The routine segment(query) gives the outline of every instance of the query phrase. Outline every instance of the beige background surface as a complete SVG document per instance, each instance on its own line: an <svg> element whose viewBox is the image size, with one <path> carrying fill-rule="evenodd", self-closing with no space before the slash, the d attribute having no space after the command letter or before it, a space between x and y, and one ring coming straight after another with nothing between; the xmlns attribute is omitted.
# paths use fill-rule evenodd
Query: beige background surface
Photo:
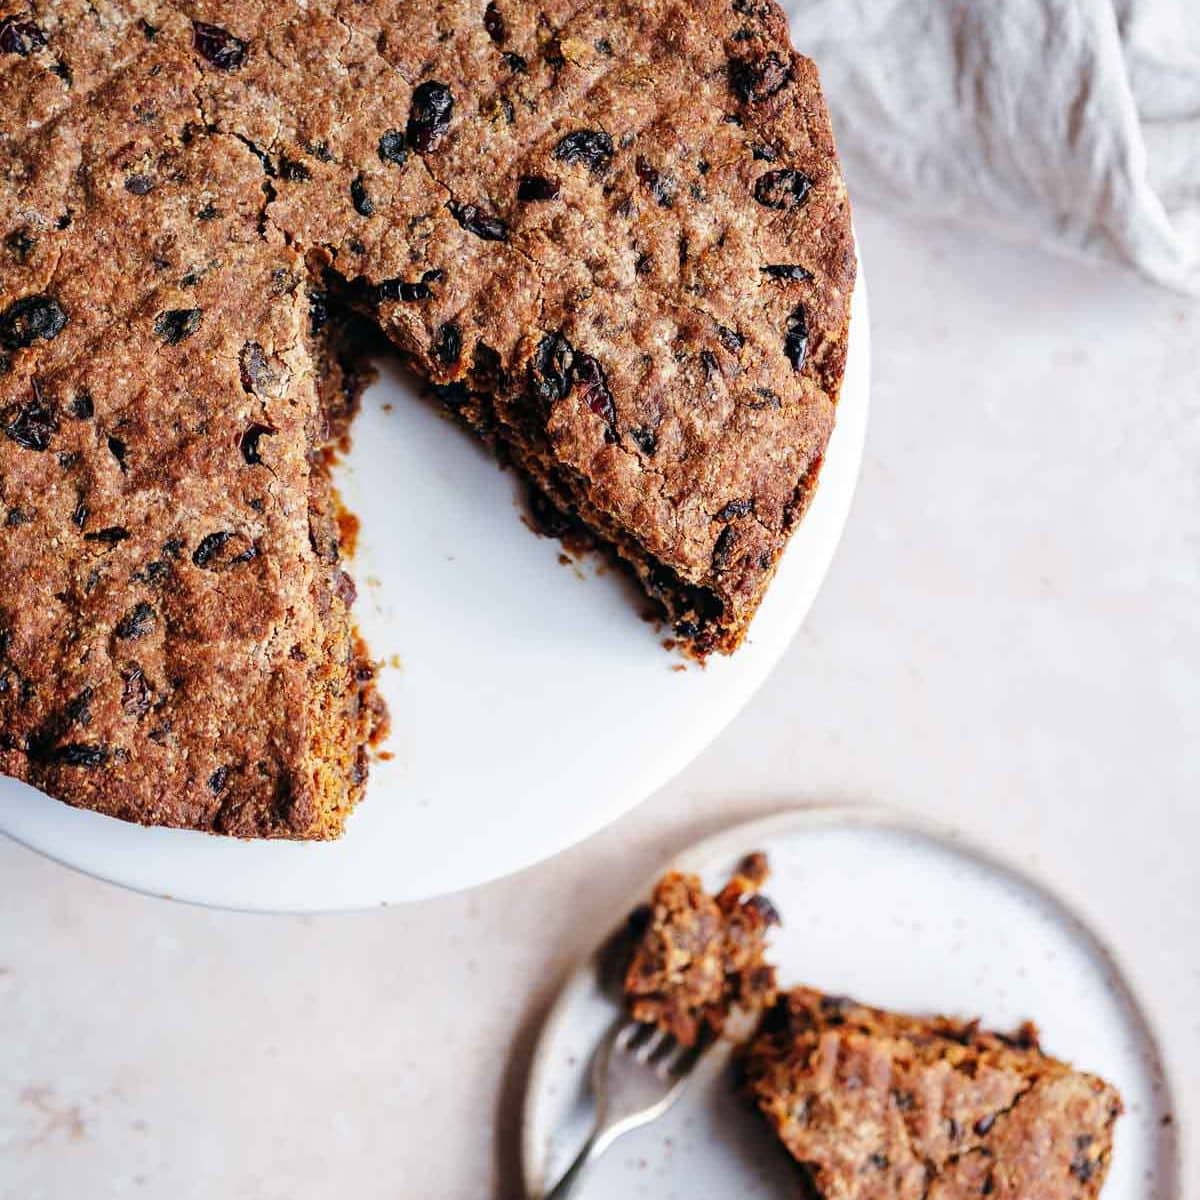
<svg viewBox="0 0 1200 1200"><path fill-rule="evenodd" d="M518 1106L529 1047L558 980L639 881L680 845L734 821L805 801L879 801L939 817L1052 882L1115 947L1160 1031L1173 1071L1189 1159L1184 1178L1200 1180L1200 738L1200 307L1112 269L1081 266L976 235L943 231L859 209L859 233L871 279L876 355L872 421L861 488L834 568L802 633L756 700L688 770L609 831L514 878L434 902L340 918L270 918L203 911L141 898L80 877L0 840L0 1197L314 1198L335 1195L516 1200Z"/></svg>

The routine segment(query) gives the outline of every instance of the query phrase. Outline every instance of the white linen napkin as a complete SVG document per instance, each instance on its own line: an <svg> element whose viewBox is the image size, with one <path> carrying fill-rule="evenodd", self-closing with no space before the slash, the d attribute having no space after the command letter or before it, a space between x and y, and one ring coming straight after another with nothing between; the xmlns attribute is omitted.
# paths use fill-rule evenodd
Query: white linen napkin
<svg viewBox="0 0 1200 1200"><path fill-rule="evenodd" d="M1067 251L1124 260L1165 285L1200 295L1200 0L785 0L795 45L819 64L852 194L935 217L986 224Z"/></svg>

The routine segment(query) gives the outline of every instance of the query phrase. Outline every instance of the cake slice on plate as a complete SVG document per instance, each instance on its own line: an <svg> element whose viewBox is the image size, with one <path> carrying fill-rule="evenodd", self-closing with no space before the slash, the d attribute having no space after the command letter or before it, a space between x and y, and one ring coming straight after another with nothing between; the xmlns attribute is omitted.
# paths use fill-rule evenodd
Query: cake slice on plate
<svg viewBox="0 0 1200 1200"><path fill-rule="evenodd" d="M1114 1123L1123 1109L1119 1093L1107 1083L1044 1054L1031 1024L1012 1037L981 1031L977 1023L894 1014L800 987L780 997L746 1054L745 1067L750 1092L790 1153L802 1164L814 1195L833 1200L1094 1200L1104 1182L1112 1151Z"/></svg>
<svg viewBox="0 0 1200 1200"><path fill-rule="evenodd" d="M780 921L773 904L759 891L769 872L763 854L748 855L726 886L715 896L707 894L697 876L671 871L657 883L650 902L634 911L629 922L635 943L623 985L630 1014L637 1020L658 1026L689 1047L706 1035L720 1035L736 1016L739 1024L753 1024L776 995L775 971L764 959L768 930Z"/></svg>

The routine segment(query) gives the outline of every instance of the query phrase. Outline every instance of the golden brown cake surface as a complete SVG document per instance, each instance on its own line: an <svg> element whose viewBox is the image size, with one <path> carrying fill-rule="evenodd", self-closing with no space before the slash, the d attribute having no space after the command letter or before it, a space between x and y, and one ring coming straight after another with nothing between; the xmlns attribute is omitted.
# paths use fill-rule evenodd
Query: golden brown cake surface
<svg viewBox="0 0 1200 1200"><path fill-rule="evenodd" d="M373 321L437 390L444 404L629 562L697 654L738 645L817 480L842 375L854 265L848 207L814 66L789 48L785 19L773 3L385 2L0 2L0 768L70 802L132 819L245 834L308 837L335 834L359 793L375 710L355 649L322 449L337 423L319 296L333 294Z"/></svg>

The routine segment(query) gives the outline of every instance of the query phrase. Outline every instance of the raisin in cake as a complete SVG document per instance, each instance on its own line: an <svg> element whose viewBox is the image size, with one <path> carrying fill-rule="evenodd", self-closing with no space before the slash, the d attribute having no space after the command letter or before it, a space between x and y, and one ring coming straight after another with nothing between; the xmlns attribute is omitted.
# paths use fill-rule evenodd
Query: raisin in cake
<svg viewBox="0 0 1200 1200"><path fill-rule="evenodd" d="M897 1015L801 987L781 997L745 1057L747 1077L753 1097L792 1155L804 1166L815 1193L827 1200L965 1200L987 1195L996 1200L1095 1200L1107 1174L1115 1122L1122 1109L1120 1096L1109 1084L1041 1053L1032 1025L1012 1037L979 1031L977 1024Z"/></svg>
<svg viewBox="0 0 1200 1200"><path fill-rule="evenodd" d="M790 49L784 17L772 2L309 2L0 0L0 769L73 803L132 819L245 834L308 837L335 834L360 792L378 706L355 642L323 448L349 409L328 313L351 306L429 378L445 406L628 562L697 655L737 647L816 483L843 371L854 262L847 201L813 65Z"/></svg>
<svg viewBox="0 0 1200 1200"><path fill-rule="evenodd" d="M714 897L705 892L697 876L672 871L659 880L649 904L637 909L629 920L635 941L624 984L626 1002L634 1019L659 1026L684 1045L693 1046L704 1034L721 1034L734 1012L752 1022L775 998L775 970L764 961L767 931L780 919L770 902L759 890L768 873L764 855L749 855L726 886Z"/></svg>

